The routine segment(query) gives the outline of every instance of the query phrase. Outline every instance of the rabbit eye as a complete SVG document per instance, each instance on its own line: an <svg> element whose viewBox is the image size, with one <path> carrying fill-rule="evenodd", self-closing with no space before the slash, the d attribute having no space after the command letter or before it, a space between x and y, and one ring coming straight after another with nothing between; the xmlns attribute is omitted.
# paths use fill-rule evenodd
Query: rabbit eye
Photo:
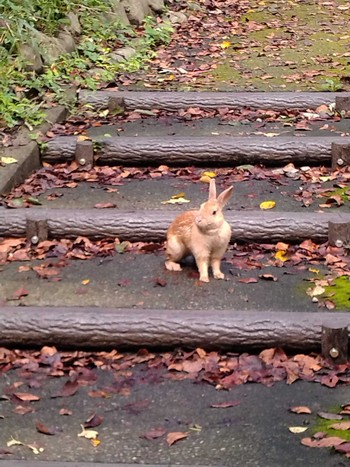
<svg viewBox="0 0 350 467"><path fill-rule="evenodd" d="M217 211L215 210L211 213L214 215L216 215Z"/></svg>

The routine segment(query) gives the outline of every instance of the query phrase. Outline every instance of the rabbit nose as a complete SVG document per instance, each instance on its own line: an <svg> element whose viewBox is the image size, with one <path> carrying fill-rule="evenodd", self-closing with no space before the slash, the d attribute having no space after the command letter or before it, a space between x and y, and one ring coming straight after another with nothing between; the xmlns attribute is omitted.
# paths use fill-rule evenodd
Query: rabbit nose
<svg viewBox="0 0 350 467"><path fill-rule="evenodd" d="M202 218L200 216L196 216L195 220L196 224L200 224L202 222Z"/></svg>

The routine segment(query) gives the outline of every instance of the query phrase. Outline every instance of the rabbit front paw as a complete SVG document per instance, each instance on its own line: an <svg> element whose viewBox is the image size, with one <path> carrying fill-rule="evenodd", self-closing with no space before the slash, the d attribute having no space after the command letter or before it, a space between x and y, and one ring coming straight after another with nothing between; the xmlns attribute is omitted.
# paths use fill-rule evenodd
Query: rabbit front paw
<svg viewBox="0 0 350 467"><path fill-rule="evenodd" d="M166 261L165 264L166 269L170 271L181 271L182 269L179 263L178 263L171 261Z"/></svg>
<svg viewBox="0 0 350 467"><path fill-rule="evenodd" d="M217 279L225 279L225 277L224 273L220 272L222 271L218 271L214 273L213 274L214 278Z"/></svg>

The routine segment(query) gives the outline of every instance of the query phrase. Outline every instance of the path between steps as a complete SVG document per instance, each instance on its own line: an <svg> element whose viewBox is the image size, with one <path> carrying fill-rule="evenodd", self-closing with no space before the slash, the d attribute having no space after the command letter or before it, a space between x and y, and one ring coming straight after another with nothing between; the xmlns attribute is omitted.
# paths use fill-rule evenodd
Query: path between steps
<svg viewBox="0 0 350 467"><path fill-rule="evenodd" d="M268 388L260 384L245 384L228 391L218 391L208 384L189 381L170 381L165 373L156 368L148 370L141 364L125 372L95 371L96 381L87 381L87 386L80 386L78 392L70 397L50 398L61 389L68 378L56 378L28 372L27 383L16 391L25 391L28 384L37 382L37 387L32 387L27 390L40 396L40 400L29 404L0 400L0 447L4 448L11 438L45 449L38 456L24 446L14 446L7 449L13 454L1 455L0 467L56 467L56 462L74 462L64 465L57 463L57 467L77 467L77 462L93 466L101 462L109 465L134 464L145 464L154 466L177 465L231 466L288 467L317 466L338 467L345 465L345 459L328 449L311 449L300 444L301 437L310 436L315 431L316 414L348 402L348 387L327 388L315 383L296 382L290 386L283 382ZM81 426L93 413L103 418L102 424L91 429L98 431L99 446L93 447L89 440L77 436L81 431ZM187 438L169 447L165 441L165 435L153 440L142 439L142 435L154 428L163 428L166 432L187 432ZM9 373L5 373L0 380L0 394L4 394L7 387L16 382L25 380L25 371L19 369ZM309 406L313 415L299 415L288 412L291 406ZM38 421L57 433L52 437L37 432L35 426ZM289 433L289 426L303 426L309 430L300 435ZM33 411L24 415L12 412L16 407L23 404ZM211 404L233 403L233 407L212 409ZM13 457L29 461L22 464L9 460ZM89 392L96 392L96 397L88 396ZM59 415L60 409L69 415ZM41 466L40 460L50 462Z"/></svg>

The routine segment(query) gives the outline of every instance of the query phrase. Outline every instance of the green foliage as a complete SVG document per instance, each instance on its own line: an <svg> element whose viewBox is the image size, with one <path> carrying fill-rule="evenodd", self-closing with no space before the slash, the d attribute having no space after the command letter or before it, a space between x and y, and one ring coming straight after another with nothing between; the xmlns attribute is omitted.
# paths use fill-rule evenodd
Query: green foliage
<svg viewBox="0 0 350 467"><path fill-rule="evenodd" d="M1 28L0 55L0 126L12 127L24 123L31 127L43 122L45 101L53 100L60 102L64 97L64 86L75 86L92 89L96 89L113 80L117 73L136 71L146 64L147 60L154 55L153 48L162 43L169 43L173 27L163 23L159 24L152 18L146 18L144 26L136 32L130 27L121 26L118 22L105 22L101 28L101 14L110 11L108 0L2 0L0 7L0 26L6 26ZM55 35L66 21L66 16L71 10L78 14L83 33L75 53L62 55L50 66L46 66L41 74L26 71L25 65L16 54L18 43L27 42L38 47L40 53L40 44L36 43L34 31L39 31L46 34ZM129 60L118 63L111 60L108 52L130 45L137 51Z"/></svg>
<svg viewBox="0 0 350 467"><path fill-rule="evenodd" d="M343 87L339 80L340 79L331 79L327 78L322 86L322 90L324 91L335 92L341 90Z"/></svg>

